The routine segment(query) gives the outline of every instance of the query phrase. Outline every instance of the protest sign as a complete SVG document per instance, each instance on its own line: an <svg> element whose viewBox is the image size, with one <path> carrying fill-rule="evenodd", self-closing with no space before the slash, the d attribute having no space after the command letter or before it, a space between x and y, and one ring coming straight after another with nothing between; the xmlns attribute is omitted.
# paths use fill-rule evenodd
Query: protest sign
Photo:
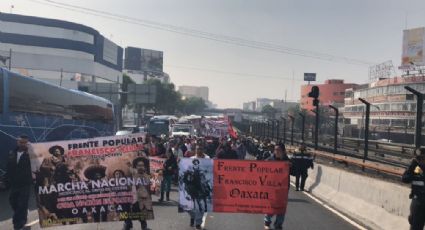
<svg viewBox="0 0 425 230"><path fill-rule="evenodd" d="M160 193L161 185L161 183L163 179L163 166L166 160L165 158L153 157L149 157L150 164L151 184L151 192L157 195Z"/></svg>
<svg viewBox="0 0 425 230"><path fill-rule="evenodd" d="M198 208L199 210L208 211L212 211L212 197L213 175L213 160L209 159L201 158L182 158L179 163L179 210L183 210L188 211Z"/></svg>
<svg viewBox="0 0 425 230"><path fill-rule="evenodd" d="M278 161L264 161L230 160L215 160L214 163L213 211L218 212L278 214L284 214L286 210L288 194L289 166L288 162Z"/></svg>
<svg viewBox="0 0 425 230"><path fill-rule="evenodd" d="M41 227L59 226L71 224L112 221L122 221L126 219L153 219L152 201L149 193L150 179L147 166L149 162L142 151L144 138L144 134L132 134L123 136L116 136L32 144L30 149L31 165L36 183L35 187L40 223Z"/></svg>

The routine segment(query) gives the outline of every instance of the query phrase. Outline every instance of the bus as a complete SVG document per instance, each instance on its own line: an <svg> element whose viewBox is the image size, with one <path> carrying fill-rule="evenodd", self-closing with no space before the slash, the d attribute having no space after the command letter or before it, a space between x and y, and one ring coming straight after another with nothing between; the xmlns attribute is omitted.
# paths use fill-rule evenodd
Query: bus
<svg viewBox="0 0 425 230"><path fill-rule="evenodd" d="M0 169L5 169L8 152L16 146L16 138L22 135L28 136L31 142L42 142L96 137L114 135L115 131L114 124L114 116L113 105L109 100L77 90L67 89L29 77L23 76L9 71L0 67Z"/></svg>
<svg viewBox="0 0 425 230"><path fill-rule="evenodd" d="M166 135L168 137L170 134L171 130L171 126L177 121L177 117L170 115L162 115L158 116L155 116L150 119L148 124L147 127L147 132L149 135L153 135L159 137L162 135Z"/></svg>

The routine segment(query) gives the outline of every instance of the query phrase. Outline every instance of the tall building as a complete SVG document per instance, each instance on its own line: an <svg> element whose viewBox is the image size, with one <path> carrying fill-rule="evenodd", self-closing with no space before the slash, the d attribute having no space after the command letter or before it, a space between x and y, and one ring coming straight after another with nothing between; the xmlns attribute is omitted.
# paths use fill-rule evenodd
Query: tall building
<svg viewBox="0 0 425 230"><path fill-rule="evenodd" d="M255 101L251 101L249 102L243 103L243 110L246 111L255 111L256 109L256 103Z"/></svg>
<svg viewBox="0 0 425 230"><path fill-rule="evenodd" d="M205 102L209 101L209 88L205 86L180 86L178 90L184 97L198 97L202 98Z"/></svg>
<svg viewBox="0 0 425 230"><path fill-rule="evenodd" d="M320 104L327 106L328 105L335 105L340 107L344 105L345 90L357 86L357 84L348 83L344 83L344 80L334 79L329 79L324 82L324 84L316 84L319 88L320 93L319 94L319 98ZM310 92L313 85L301 85L301 94L300 107L309 111L314 109L313 102L313 98L308 97L308 93Z"/></svg>
<svg viewBox="0 0 425 230"><path fill-rule="evenodd" d="M0 62L0 66L7 67L11 66L11 70L26 76L29 76L68 88L74 89L78 89L78 82L95 82L112 83L116 84L122 81L122 58L123 52L122 48L102 35L96 29L79 24L61 20L13 14L0 13L0 56L9 60L4 63Z"/></svg>

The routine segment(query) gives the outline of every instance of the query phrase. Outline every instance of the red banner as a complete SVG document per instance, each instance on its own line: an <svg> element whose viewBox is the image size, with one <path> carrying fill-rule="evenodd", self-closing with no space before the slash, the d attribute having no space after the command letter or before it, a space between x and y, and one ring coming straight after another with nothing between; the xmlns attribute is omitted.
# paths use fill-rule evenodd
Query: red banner
<svg viewBox="0 0 425 230"><path fill-rule="evenodd" d="M278 214L284 214L286 210L288 195L289 166L288 162L276 161L218 160L214 160L214 166L213 211L218 212Z"/></svg>

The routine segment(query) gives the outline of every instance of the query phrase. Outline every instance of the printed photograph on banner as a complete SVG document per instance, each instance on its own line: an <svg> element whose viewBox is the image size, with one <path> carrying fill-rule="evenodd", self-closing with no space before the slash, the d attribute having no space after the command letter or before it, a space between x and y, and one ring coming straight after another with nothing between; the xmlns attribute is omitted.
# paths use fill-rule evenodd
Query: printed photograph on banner
<svg viewBox="0 0 425 230"><path fill-rule="evenodd" d="M153 157L149 157L150 166L151 184L151 193L158 195L160 194L161 184L161 183L163 179L163 166L166 160L165 158Z"/></svg>
<svg viewBox="0 0 425 230"><path fill-rule="evenodd" d="M191 158L183 158L179 163L179 210L189 211L197 208L203 211L212 211L212 200L213 196L212 192L213 180L213 159Z"/></svg>
<svg viewBox="0 0 425 230"><path fill-rule="evenodd" d="M99 222L146 219L154 219L150 189L151 178L149 174L149 161L143 150L144 134L132 134L131 135L106 137L65 141L49 142L32 144L30 149L31 165L35 182L36 199L38 206L39 220L41 227L62 226L62 225Z"/></svg>
<svg viewBox="0 0 425 230"><path fill-rule="evenodd" d="M288 198L289 180L289 163L281 161L259 161L237 160L214 160L214 195L213 202L214 212L245 213L272 214L285 214Z"/></svg>

